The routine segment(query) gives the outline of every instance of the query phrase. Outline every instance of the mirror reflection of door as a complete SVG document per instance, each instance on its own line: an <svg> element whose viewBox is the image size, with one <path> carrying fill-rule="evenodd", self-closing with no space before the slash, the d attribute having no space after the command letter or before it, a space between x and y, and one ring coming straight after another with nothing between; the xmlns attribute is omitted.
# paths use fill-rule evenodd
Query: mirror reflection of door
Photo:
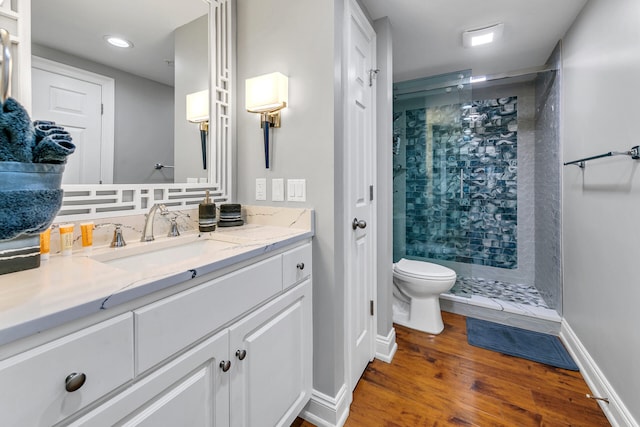
<svg viewBox="0 0 640 427"><path fill-rule="evenodd" d="M108 154L113 152L113 132L103 132L103 126L109 126L103 123L103 106L113 109L113 103L103 101L103 96L113 85L109 78L47 61L42 62L36 60L32 69L32 85L33 89L32 104L32 120L50 120L63 127L71 134L77 150L68 159L63 178L63 184L100 184L113 183L113 157ZM113 115L112 111L107 113Z"/></svg>

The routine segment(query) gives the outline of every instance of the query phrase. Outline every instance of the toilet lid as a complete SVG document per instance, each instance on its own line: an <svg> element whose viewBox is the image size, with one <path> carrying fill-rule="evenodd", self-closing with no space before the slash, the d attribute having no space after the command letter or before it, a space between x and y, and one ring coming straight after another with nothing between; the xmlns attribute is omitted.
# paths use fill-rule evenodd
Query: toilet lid
<svg viewBox="0 0 640 427"><path fill-rule="evenodd" d="M418 278L423 277L439 278L440 279L452 278L456 276L455 271L446 267L436 264L422 261L408 260L403 258L394 265L394 270L401 274Z"/></svg>

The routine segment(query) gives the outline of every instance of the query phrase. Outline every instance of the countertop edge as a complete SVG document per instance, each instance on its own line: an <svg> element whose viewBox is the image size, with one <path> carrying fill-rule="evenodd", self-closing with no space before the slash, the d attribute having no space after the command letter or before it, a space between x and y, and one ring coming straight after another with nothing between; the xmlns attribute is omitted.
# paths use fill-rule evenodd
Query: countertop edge
<svg viewBox="0 0 640 427"><path fill-rule="evenodd" d="M274 242L255 244L255 248L226 258L174 274L165 275L138 286L124 288L118 291L100 298L96 298L74 305L62 310L18 323L9 326L0 330L0 346L14 342L23 338L39 334L70 322L81 319L132 301L189 281L197 277L203 276L267 253L273 252L286 247L313 237L315 232L312 230Z"/></svg>

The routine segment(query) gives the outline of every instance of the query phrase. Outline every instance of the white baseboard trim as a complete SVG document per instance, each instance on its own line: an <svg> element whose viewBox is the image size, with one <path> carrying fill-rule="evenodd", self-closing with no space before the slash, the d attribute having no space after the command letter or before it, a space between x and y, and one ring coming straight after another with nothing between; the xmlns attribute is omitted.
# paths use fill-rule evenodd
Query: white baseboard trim
<svg viewBox="0 0 640 427"><path fill-rule="evenodd" d="M609 400L609 404L598 400L598 402L605 415L613 427L639 427L638 423L630 413L602 372L565 319L562 319L560 333L559 337L565 345L576 363L579 367L580 371L591 391L592 395L600 397L607 397Z"/></svg>
<svg viewBox="0 0 640 427"><path fill-rule="evenodd" d="M377 335L376 338L376 352L375 357L387 363L391 363L395 354L397 350L396 335L395 328L392 327L388 335L387 336Z"/></svg>
<svg viewBox="0 0 640 427"><path fill-rule="evenodd" d="M346 421L349 414L349 408L352 398L352 396L346 384L343 384L335 397L329 396L314 389L310 400L300 414L303 419L319 427L342 427Z"/></svg>

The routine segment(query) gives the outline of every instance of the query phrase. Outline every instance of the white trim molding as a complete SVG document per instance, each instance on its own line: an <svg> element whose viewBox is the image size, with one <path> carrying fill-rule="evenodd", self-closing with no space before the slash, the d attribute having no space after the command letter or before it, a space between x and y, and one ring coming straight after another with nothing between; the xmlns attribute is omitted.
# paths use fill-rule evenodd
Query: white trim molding
<svg viewBox="0 0 640 427"><path fill-rule="evenodd" d="M342 427L346 421L349 414L349 406L351 402L351 394L346 384L343 384L335 397L329 396L314 389L310 400L300 414L300 417L319 427Z"/></svg>
<svg viewBox="0 0 640 427"><path fill-rule="evenodd" d="M609 404L598 400L598 402L605 415L613 427L639 427L638 422L633 417L586 349L565 319L561 322L560 338L581 370L580 371L592 393L595 396L608 398Z"/></svg>
<svg viewBox="0 0 640 427"><path fill-rule="evenodd" d="M215 203L228 201L217 187L207 184L183 184L131 184L76 185L64 186L63 204L54 222L84 221L102 218L142 214L147 213L150 207L156 204L163 204L170 209L182 209L195 208L204 198L207 190Z"/></svg>
<svg viewBox="0 0 640 427"><path fill-rule="evenodd" d="M210 78L210 118L209 122L210 162L209 182L216 186L225 198L229 198L233 190L233 170L235 151L235 118L233 113L235 106L235 64L236 56L235 49L236 13L234 0L207 0L210 4L209 18L210 46L209 58Z"/></svg>
<svg viewBox="0 0 640 427"><path fill-rule="evenodd" d="M378 359L387 363L391 363L396 352L398 347L396 341L396 335L395 328L391 328L387 336L383 336L378 334L376 337L376 350L375 357Z"/></svg>

